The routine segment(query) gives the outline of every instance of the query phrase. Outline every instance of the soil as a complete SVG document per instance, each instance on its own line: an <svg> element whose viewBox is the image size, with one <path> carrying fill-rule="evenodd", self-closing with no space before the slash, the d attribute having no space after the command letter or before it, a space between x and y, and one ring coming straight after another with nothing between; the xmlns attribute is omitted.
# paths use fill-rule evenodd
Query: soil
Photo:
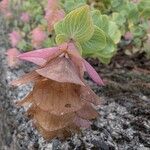
<svg viewBox="0 0 150 150"><path fill-rule="evenodd" d="M31 89L32 85L28 85L17 88L11 87L9 83L14 79L31 70L34 66L28 63L23 63L18 67L14 69L10 69L7 65L5 54L6 50L9 46L8 44L4 26L0 25L0 65L1 63L0 72L0 142L0 150L150 150L150 61L145 58L144 54L132 57L125 56L122 49L112 61L112 63L108 65L102 65L98 60L88 59L88 60L95 68L104 80L106 86L100 87L95 84L85 75L85 78L93 90L101 97L102 101L101 105L97 107L97 109L100 115L93 123L90 129L84 130L78 135L74 135L65 141L61 141L57 139L50 141L45 141L38 132L32 125L32 121L26 117L24 108L16 107L15 101L23 98Z"/></svg>

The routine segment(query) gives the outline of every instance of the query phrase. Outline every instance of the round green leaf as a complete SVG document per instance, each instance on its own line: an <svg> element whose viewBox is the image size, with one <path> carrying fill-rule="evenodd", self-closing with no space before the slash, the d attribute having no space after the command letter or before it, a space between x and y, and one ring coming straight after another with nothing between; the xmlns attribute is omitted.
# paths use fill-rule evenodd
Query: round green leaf
<svg viewBox="0 0 150 150"><path fill-rule="evenodd" d="M56 34L64 34L69 40L73 40L79 42L84 42L89 40L92 36L94 32L94 27L91 16L89 10L89 6L87 5L85 5L70 12L64 19L64 20L57 24L55 27Z"/></svg>
<svg viewBox="0 0 150 150"><path fill-rule="evenodd" d="M87 54L100 51L101 50L104 48L105 48L106 44L106 36L104 32L105 31L103 31L97 27L95 25L95 30L93 35L91 39L89 41L82 43L81 44L82 50L83 48L83 53Z"/></svg>

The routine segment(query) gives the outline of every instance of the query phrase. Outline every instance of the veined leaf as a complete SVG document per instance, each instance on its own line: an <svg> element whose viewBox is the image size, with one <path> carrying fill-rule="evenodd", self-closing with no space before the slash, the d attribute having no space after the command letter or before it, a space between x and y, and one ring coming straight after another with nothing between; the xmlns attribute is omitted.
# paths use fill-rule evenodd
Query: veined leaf
<svg viewBox="0 0 150 150"><path fill-rule="evenodd" d="M109 63L111 59L114 55L116 52L116 46L112 40L108 35L106 38L106 42L107 44L105 48L99 52L94 53L93 56L94 57L99 59L102 63L107 64Z"/></svg>
<svg viewBox="0 0 150 150"><path fill-rule="evenodd" d="M121 33L118 27L115 22L111 21L110 20L109 25L108 34L114 42L114 43L118 44L116 43L119 43L121 37Z"/></svg>
<svg viewBox="0 0 150 150"><path fill-rule="evenodd" d="M100 11L96 10L92 11L92 18L95 26L96 25L97 26L104 31L107 32L109 27L108 16L104 15L101 15Z"/></svg>
<svg viewBox="0 0 150 150"><path fill-rule="evenodd" d="M95 25L95 30L93 35L91 39L89 41L82 43L81 44L82 50L83 48L83 53L90 54L94 52L97 52L105 48L106 44L106 36L104 32L105 31L103 31L97 27Z"/></svg>
<svg viewBox="0 0 150 150"><path fill-rule="evenodd" d="M114 21L117 25L122 26L123 26L126 21L126 20L125 16L121 13L116 13L116 12L112 14L112 21Z"/></svg>
<svg viewBox="0 0 150 150"><path fill-rule="evenodd" d="M55 39L55 40L58 45L63 43L67 41L69 39L63 34L58 34Z"/></svg>
<svg viewBox="0 0 150 150"><path fill-rule="evenodd" d="M60 34L64 34L65 32L64 28L65 29L64 25L64 21L62 21L64 20L60 21L54 25L54 27L56 35Z"/></svg>
<svg viewBox="0 0 150 150"><path fill-rule="evenodd" d="M94 32L94 27L91 16L90 17L89 6L85 5L86 6L83 6L74 10L67 15L64 19L64 20L55 25L55 27L56 35L61 34L62 34L66 37L65 40L73 40L77 42L84 42L89 40L92 36Z"/></svg>
<svg viewBox="0 0 150 150"><path fill-rule="evenodd" d="M92 16L94 24L95 25L97 26L110 36L115 43L118 43L119 42L121 37L121 33L116 23L112 21L109 21L109 20L108 16L105 15L101 15L100 11L96 10L94 11L92 11Z"/></svg>
<svg viewBox="0 0 150 150"><path fill-rule="evenodd" d="M127 18L128 16L128 19L135 23L137 23L139 19L139 13L137 5L132 3L128 3L127 8L128 14Z"/></svg>

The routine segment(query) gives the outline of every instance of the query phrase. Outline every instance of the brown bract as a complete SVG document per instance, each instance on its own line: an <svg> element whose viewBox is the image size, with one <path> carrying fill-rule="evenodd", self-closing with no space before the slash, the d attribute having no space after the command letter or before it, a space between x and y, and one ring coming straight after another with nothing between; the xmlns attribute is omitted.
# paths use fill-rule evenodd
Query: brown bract
<svg viewBox="0 0 150 150"><path fill-rule="evenodd" d="M23 106L29 106L27 113L32 118L35 125L46 139L51 139L56 137L61 138L65 138L72 135L72 133L78 132L82 128L89 128L91 124L91 120L96 118L98 115L93 105L99 105L100 98L91 90L89 86L87 86L84 82L83 76L85 69L80 57L79 57L71 51L67 52L69 53L64 53L58 56L48 60L46 64L40 67L34 71L25 75L21 78L17 80L12 82L13 85L21 85L32 81L34 84L33 89L23 100L18 102L17 104ZM75 60L79 60L78 62Z"/></svg>

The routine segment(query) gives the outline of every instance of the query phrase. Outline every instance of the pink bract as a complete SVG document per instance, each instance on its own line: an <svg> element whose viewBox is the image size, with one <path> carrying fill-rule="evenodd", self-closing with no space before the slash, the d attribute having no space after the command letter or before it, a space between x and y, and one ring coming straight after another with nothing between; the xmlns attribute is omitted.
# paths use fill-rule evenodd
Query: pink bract
<svg viewBox="0 0 150 150"><path fill-rule="evenodd" d="M82 71L84 74L85 69L94 82L95 82L99 85L104 85L103 81L102 80L98 74L92 66L85 60L79 55L79 53L73 43L66 44L66 43L58 47L47 48L33 51L34 52L29 52L19 55L19 57L20 59L32 62L40 66L43 66L51 60L58 57L62 57L64 55L69 55L66 57L70 57L68 59L72 61L72 63L79 67L77 68L78 72L78 73L81 77Z"/></svg>

